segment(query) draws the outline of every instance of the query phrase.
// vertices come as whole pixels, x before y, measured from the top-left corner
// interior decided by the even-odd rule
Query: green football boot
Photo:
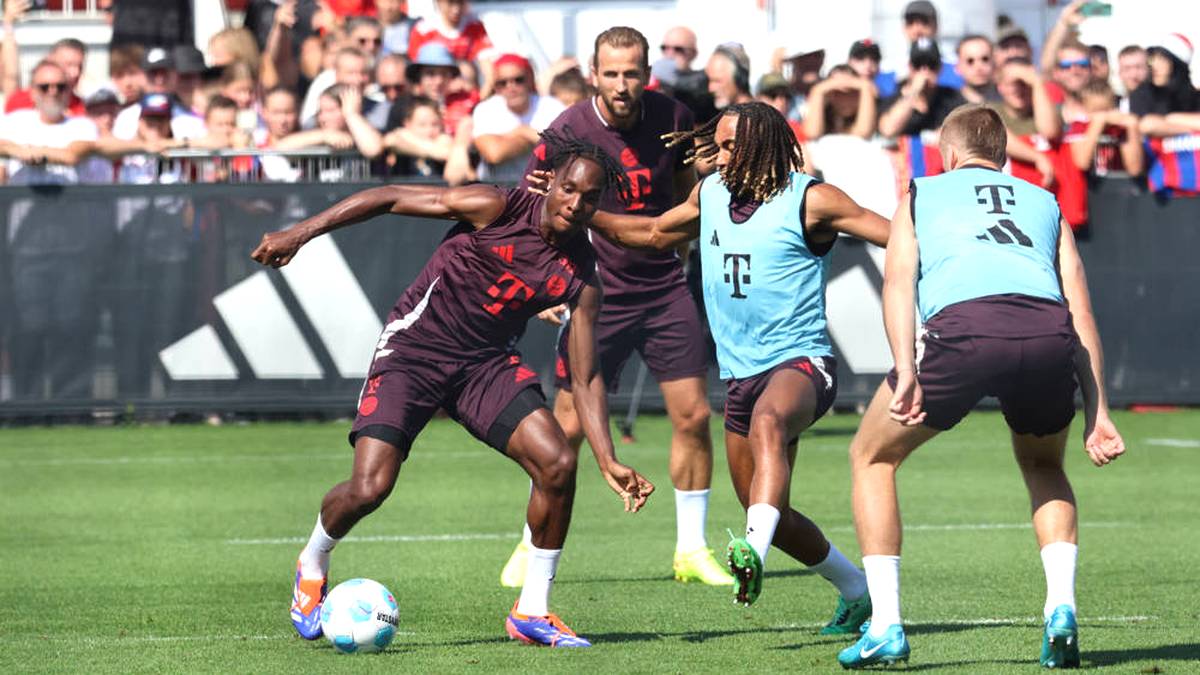
[[[848,634],[859,635],[863,624],[870,619],[872,612],[872,605],[869,594],[865,591],[862,596],[855,600],[849,601],[839,596],[838,605],[832,618],[819,632],[823,635]]]
[[[755,602],[761,593],[762,586],[763,564],[755,549],[743,538],[734,538],[729,543],[727,553],[728,566],[736,581],[735,588],[735,603],[741,604],[747,607]]]

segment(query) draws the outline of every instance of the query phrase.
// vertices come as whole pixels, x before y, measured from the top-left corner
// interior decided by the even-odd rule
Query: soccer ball
[[[324,634],[340,653],[371,653],[380,651],[387,647],[394,637],[398,623],[398,606],[392,593],[380,583],[369,579],[356,578],[341,583],[328,593],[320,612],[321,626]]]

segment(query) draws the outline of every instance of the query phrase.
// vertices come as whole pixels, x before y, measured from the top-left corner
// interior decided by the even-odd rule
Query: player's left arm
[[[674,203],[677,205],[687,200],[698,183],[698,178],[694,166],[688,165],[675,171],[673,175],[673,187]],[[686,261],[690,245],[690,240],[682,243],[674,248],[681,259]],[[697,219],[696,225],[697,229],[699,224]]]
[[[919,249],[910,207],[912,196],[911,190],[902,199],[892,220],[885,258],[883,290],[883,309],[885,330],[894,359],[897,381],[889,408],[889,414],[892,419],[907,426],[914,426],[923,422],[926,416],[923,406],[923,393],[916,375],[915,338],[915,286],[919,262]]]
[[[576,410],[586,438],[593,451],[602,473],[612,489],[623,498],[626,511],[635,512],[641,508],[654,489],[653,485],[632,468],[622,464],[617,460],[611,436],[607,403],[607,393],[596,354],[595,324],[601,305],[602,293],[596,281],[586,285],[573,305],[571,313],[571,328],[568,339],[568,355],[573,385],[572,390]]]
[[[1085,423],[1084,436],[1085,449],[1096,466],[1103,466],[1125,452],[1123,439],[1110,418],[1103,368],[1103,353],[1092,309],[1084,267],[1077,250],[1073,233],[1068,223],[1060,217],[1060,228],[1057,257],[1057,266],[1063,293],[1071,314],[1075,331],[1079,338],[1080,348],[1076,351],[1075,368],[1084,402]]]
[[[809,186],[805,200],[805,221],[809,234],[816,242],[825,243],[831,241],[841,232],[883,247],[888,245],[890,229],[888,219],[860,205],[838,188],[827,183]]]

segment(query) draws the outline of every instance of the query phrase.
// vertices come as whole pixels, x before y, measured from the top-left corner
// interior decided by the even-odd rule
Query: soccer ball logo
[[[371,653],[380,651],[387,647],[394,637],[398,623],[398,606],[391,592],[378,582],[362,578],[345,581],[330,591],[321,607],[320,617],[323,633],[340,653]]]

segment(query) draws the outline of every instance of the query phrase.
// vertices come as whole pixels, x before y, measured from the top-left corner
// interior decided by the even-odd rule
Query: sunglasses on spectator
[[[33,86],[42,93],[48,93],[52,91],[55,93],[60,93],[66,91],[67,87],[66,83],[59,82],[57,83],[35,83]]]
[[[1090,68],[1090,61],[1086,58],[1079,58],[1081,59],[1069,60],[1060,60],[1058,63],[1058,67],[1065,70],[1073,67],[1086,68]]]
[[[691,48],[685,46],[675,45],[663,44],[659,46],[663,53],[673,53],[686,54],[690,52]]]
[[[987,63],[991,62],[991,56],[982,56],[980,57],[968,57],[964,59],[965,64],[969,66],[978,63]]]
[[[380,84],[379,88],[385,92],[397,91],[395,92],[403,92],[407,85],[399,83],[395,84]]]
[[[361,37],[363,38],[357,38],[356,41],[359,45],[364,47],[372,45],[376,45],[377,46],[382,44],[382,38],[377,37],[371,38]]]
[[[526,78],[523,74],[515,77],[496,80],[495,85],[497,89],[504,89],[508,84],[524,85],[526,82]]]

